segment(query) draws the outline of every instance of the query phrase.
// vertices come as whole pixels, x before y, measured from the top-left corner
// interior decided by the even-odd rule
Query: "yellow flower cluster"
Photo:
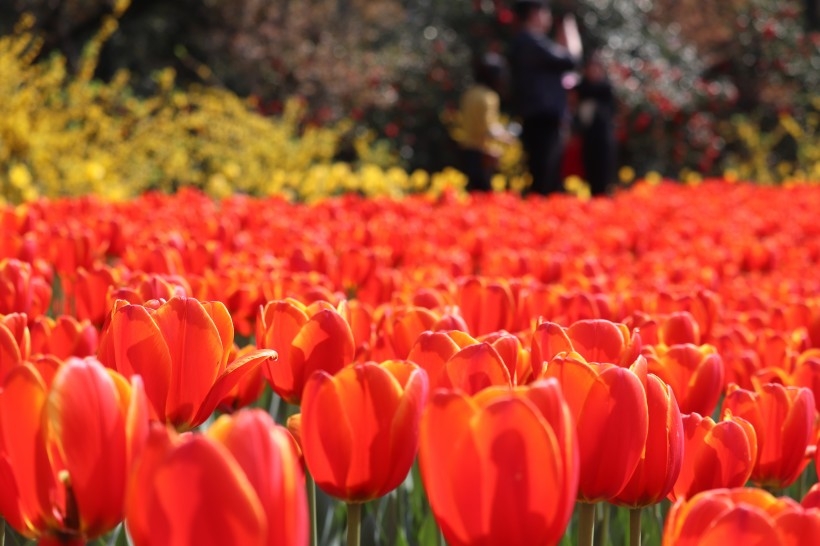
[[[782,182],[788,184],[801,183],[811,181],[820,181],[820,95],[812,101],[813,110],[804,116],[796,117],[786,113],[779,115],[776,126],[771,131],[762,131],[757,123],[750,119],[739,117],[733,120],[734,138],[733,143],[742,150],[729,160],[730,168],[725,176],[742,180],[753,180],[763,183]],[[793,159],[789,161],[772,162],[776,149],[784,147],[792,148]]]
[[[67,74],[65,59],[57,54],[44,61],[35,61],[42,45],[32,30],[33,20],[24,17],[12,34],[0,38],[0,201],[21,202],[38,198],[93,194],[120,201],[150,190],[170,192],[187,185],[200,188],[217,198],[236,192],[309,201],[343,192],[356,192],[368,195],[390,195],[464,187],[464,176],[452,170],[434,174],[412,173],[387,166],[396,163],[391,150],[366,131],[351,140],[363,166],[359,167],[333,162],[342,140],[352,133],[352,123],[342,122],[326,127],[311,127],[305,120],[305,105],[297,99],[289,100],[280,116],[271,119],[258,114],[251,103],[226,90],[210,87],[193,87],[184,92],[175,87],[175,73],[168,68],[155,76],[158,90],[153,96],[137,97],[130,90],[128,73],[120,72],[108,83],[92,79],[100,45],[117,28],[116,18],[108,19],[87,46],[81,67],[74,76]]]

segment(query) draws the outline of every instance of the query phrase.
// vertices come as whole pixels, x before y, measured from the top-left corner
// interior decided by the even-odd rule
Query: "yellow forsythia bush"
[[[363,163],[361,167],[332,162],[342,139],[352,128],[348,121],[325,127],[305,126],[304,105],[297,99],[289,100],[282,115],[273,119],[258,114],[251,103],[226,90],[198,85],[184,91],[175,88],[175,74],[170,68],[157,74],[157,93],[147,97],[134,96],[129,86],[129,74],[120,71],[109,83],[92,79],[100,46],[117,27],[115,16],[105,21],[97,35],[88,44],[78,74],[68,74],[65,58],[59,55],[36,61],[42,42],[31,30],[33,21],[25,16],[12,34],[0,38],[0,197],[9,202],[29,201],[40,196],[54,197],[94,193],[109,199],[126,199],[149,190],[172,191],[184,186],[197,187],[218,198],[237,191],[258,195],[279,195],[292,199],[311,201],[319,197],[346,192],[358,192],[367,195],[392,195],[465,186],[463,174],[450,170],[432,175],[385,167],[394,161],[391,153],[366,133],[354,139],[352,143]]]

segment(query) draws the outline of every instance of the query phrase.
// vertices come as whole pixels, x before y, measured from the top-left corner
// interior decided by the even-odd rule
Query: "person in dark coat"
[[[577,101],[576,119],[582,142],[582,160],[586,179],[590,185],[591,195],[596,196],[605,195],[615,181],[616,171],[616,142],[614,122],[616,111],[615,94],[598,55],[593,53],[587,59],[584,65],[582,78],[575,90]]]
[[[564,17],[556,39],[564,45],[551,40],[546,36],[552,25],[552,14],[546,2],[535,0],[518,0],[513,7],[521,29],[512,40],[509,53],[514,105],[522,123],[521,139],[527,158],[528,169],[532,178],[531,192],[544,195],[564,191],[560,173],[563,148],[563,128],[568,115],[565,75],[576,68],[581,56],[581,43],[574,17],[570,14]]]

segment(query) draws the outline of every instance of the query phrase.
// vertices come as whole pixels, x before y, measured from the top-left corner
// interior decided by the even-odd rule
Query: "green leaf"
[[[418,531],[418,542],[419,546],[437,546],[440,532],[432,513],[428,513],[424,519]]]

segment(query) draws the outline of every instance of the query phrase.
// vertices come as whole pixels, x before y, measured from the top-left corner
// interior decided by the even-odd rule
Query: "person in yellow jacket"
[[[501,151],[498,145],[501,142],[508,142],[513,138],[499,120],[500,98],[505,69],[503,58],[495,53],[488,53],[479,62],[475,71],[474,84],[465,91],[460,100],[459,116],[461,121],[461,154],[462,170],[468,177],[467,191],[491,191],[491,180],[496,171]]]

